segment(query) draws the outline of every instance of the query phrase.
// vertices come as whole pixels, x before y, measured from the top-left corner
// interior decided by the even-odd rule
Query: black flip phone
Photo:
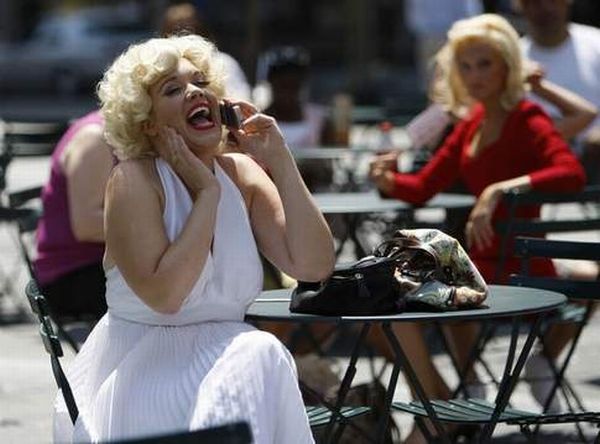
[[[242,120],[241,108],[237,105],[233,105],[228,103],[221,103],[220,105],[221,123],[226,126],[238,129],[240,128]]]

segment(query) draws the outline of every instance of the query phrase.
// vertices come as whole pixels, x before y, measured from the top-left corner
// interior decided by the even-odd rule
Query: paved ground
[[[0,443],[31,444],[51,442],[51,410],[55,389],[48,358],[43,349],[36,327],[33,323],[0,324]],[[568,375],[583,398],[589,410],[600,411],[600,349],[597,344],[597,339],[600,335],[600,314],[594,318],[584,334]],[[26,280],[25,270],[19,265],[12,233],[9,226],[0,226],[0,283],[8,276],[15,281],[15,288],[22,289]],[[47,175],[47,159],[16,160],[9,171],[8,182],[10,188],[17,189],[30,185],[43,183]],[[542,441],[548,444],[577,442],[574,438],[572,425],[544,428]],[[487,349],[487,357],[495,369],[500,369],[504,359],[507,341],[506,337],[500,337]],[[20,293],[14,297],[0,297],[0,320],[10,320],[10,315],[24,299]],[[512,399],[514,405],[524,409],[537,409],[530,395],[525,384],[519,384]],[[525,442],[514,427],[498,427],[496,442],[514,443]],[[436,356],[436,364],[451,382],[453,375],[447,358],[441,354]],[[398,413],[395,417],[404,435],[409,430],[412,418]],[[361,362],[357,381],[367,380],[369,373],[367,362]],[[409,399],[406,384],[401,380],[395,399]],[[63,360],[66,365],[74,356],[66,346],[66,356]],[[593,430],[587,426],[586,431],[591,436]]]

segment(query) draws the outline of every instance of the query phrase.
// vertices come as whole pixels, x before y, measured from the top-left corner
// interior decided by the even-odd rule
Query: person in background
[[[300,150],[304,148],[314,148],[326,144],[327,116],[325,107],[308,101],[308,85],[310,65],[310,57],[307,50],[298,46],[282,46],[270,49],[262,55],[259,64],[259,78],[265,78],[269,87],[270,94],[270,101],[264,109],[264,113],[277,119],[280,128],[288,144],[292,150]],[[321,159],[298,159],[297,163],[304,180],[311,191],[323,191],[331,186],[333,175],[333,168],[332,163]]]
[[[99,320],[107,310],[105,299],[105,280],[102,262],[104,251],[103,209],[105,185],[114,163],[110,148],[103,135],[103,119],[97,110],[73,122],[52,153],[50,177],[42,192],[43,214],[38,224],[36,239],[37,253],[34,263],[35,277],[48,301],[52,314],[58,318],[87,318]]]
[[[467,107],[451,109],[444,103],[445,96],[437,94],[431,91],[431,104],[423,111],[416,116],[406,125],[405,130],[411,143],[412,153],[411,171],[402,171],[402,155],[392,146],[389,154],[379,157],[379,161],[396,162],[398,172],[417,172],[430,160],[434,152],[441,147],[444,140],[449,135],[455,124],[467,115],[468,111]],[[545,73],[539,64],[531,61],[525,61],[524,74],[524,79],[526,87],[534,98],[544,99],[553,105],[559,112],[553,120],[556,129],[566,139],[570,139],[576,136],[594,121],[598,113],[598,108],[584,98],[553,83],[545,78]],[[447,211],[446,222],[447,232],[457,239],[461,244],[466,245],[464,237],[464,227],[469,212],[460,211]],[[447,191],[462,193],[466,192],[465,188],[460,179]],[[443,69],[438,66],[437,71],[438,76],[443,76]]]
[[[554,107],[558,113],[553,116],[553,121],[556,128],[561,135],[567,140],[571,140],[576,138],[584,132],[594,121],[598,115],[598,109],[593,103],[582,97],[572,91],[562,87],[547,79],[545,70],[537,63],[532,61],[527,62],[525,72],[525,79],[531,91],[531,100],[536,101],[543,101]]]
[[[261,64],[265,72],[265,76],[271,90],[271,101],[263,112],[276,118],[288,144],[294,149],[319,146],[322,142],[326,114],[326,110],[321,106],[308,101],[308,82],[310,66],[310,57],[308,51],[301,47],[295,46],[284,46],[270,49],[261,57]]]
[[[555,127],[564,138],[568,140],[576,137],[590,125],[598,115],[598,108],[591,102],[573,92],[561,87],[545,78],[545,71],[539,64],[530,60],[525,60],[524,73],[524,80],[533,100],[544,100],[558,111],[553,120]],[[410,140],[412,149],[434,151],[439,148],[443,140],[455,123],[466,116],[467,108],[451,110],[442,102],[445,98],[432,92],[431,104],[408,123],[405,129]],[[398,156],[394,151],[393,147],[389,149],[393,152],[386,157],[392,159]],[[442,75],[443,70],[437,67],[438,75]],[[423,157],[429,160],[430,155]]]
[[[166,37],[171,35],[188,34],[196,34],[204,37],[209,38],[206,24],[203,20],[199,11],[192,3],[178,3],[167,8],[164,14],[160,30],[161,36]],[[227,96],[233,99],[249,101],[251,97],[251,89],[243,70],[238,62],[229,54],[219,51],[216,56],[219,60],[219,63],[223,65],[225,73],[225,85]]]
[[[523,63],[517,31],[503,18],[493,14],[484,14],[473,18],[456,21],[448,33],[448,41],[435,58],[438,65],[445,68],[434,86],[434,95],[451,110],[469,109],[466,117],[459,121],[429,163],[416,174],[400,174],[395,169],[396,164],[377,159],[371,164],[370,177],[384,195],[419,205],[449,187],[458,177],[477,199],[466,224],[465,233],[469,255],[487,282],[503,283],[511,273],[519,271],[519,261],[510,253],[499,282],[495,280],[500,238],[494,231],[494,222],[507,217],[507,208],[501,200],[503,193],[512,190],[526,191],[530,189],[551,192],[578,191],[585,184],[585,175],[582,167],[545,112],[537,105],[526,99],[523,77]],[[424,388],[431,398],[447,399],[450,391],[433,365],[418,325],[396,325],[396,332],[410,360],[418,365],[417,373],[426,381]],[[447,329],[459,363],[465,363],[478,327],[471,323],[459,323]],[[533,275],[555,275],[552,261],[543,260],[531,265]],[[520,217],[539,217],[538,207],[521,210]],[[415,429],[407,442],[423,442],[423,436]],[[467,376],[468,383],[477,384],[472,369]]]
[[[569,22],[569,12],[573,0],[518,0],[517,4],[526,22],[528,33],[520,39],[524,56],[538,63],[544,71],[546,79],[585,98],[596,107],[600,108],[600,43],[600,29],[584,25]],[[600,180],[600,115],[585,130],[568,137],[574,137],[573,147],[582,161],[588,177],[588,183],[595,184]],[[532,97],[533,101],[538,101],[550,115],[557,116],[561,110],[544,96],[540,98]]]
[[[262,273],[259,252],[295,279],[319,282],[330,274],[335,263],[332,235],[300,176],[275,119],[261,113],[249,102],[231,100],[242,109],[243,121],[240,129],[228,127],[238,145],[237,153],[223,153],[223,126],[219,110],[225,95],[223,74],[214,45],[198,35],[153,39],[129,47],[106,72],[98,88],[106,136],[119,159],[108,181],[105,206],[107,314],[98,322],[67,372],[79,410],[79,420],[73,425],[60,395],[55,406],[55,442],[116,441],[200,429],[238,421],[248,421],[256,444],[313,443],[292,357],[275,337],[244,322],[245,311],[262,289]],[[258,164],[267,166],[270,176]]]

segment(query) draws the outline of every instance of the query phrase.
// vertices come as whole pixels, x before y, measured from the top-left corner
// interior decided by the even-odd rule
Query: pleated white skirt
[[[56,442],[93,442],[172,433],[178,431],[200,429],[240,420],[249,422],[255,443],[309,443],[313,441],[298,387],[295,366],[289,353],[275,337],[241,322],[207,322],[177,327],[148,325],[126,321],[107,314],[95,328],[69,369],[68,377],[80,410],[80,417],[73,428],[61,394],[57,395],[54,437]]]

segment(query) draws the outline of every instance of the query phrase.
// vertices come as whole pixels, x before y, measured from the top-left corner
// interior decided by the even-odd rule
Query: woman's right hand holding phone
[[[278,158],[282,153],[289,155],[284,138],[274,118],[258,111],[256,107],[248,102],[238,101],[233,104],[239,106],[242,114],[243,120],[239,129],[229,128],[233,135],[237,143],[237,147],[238,151],[249,154],[261,163],[271,168],[277,168],[279,163]]]

